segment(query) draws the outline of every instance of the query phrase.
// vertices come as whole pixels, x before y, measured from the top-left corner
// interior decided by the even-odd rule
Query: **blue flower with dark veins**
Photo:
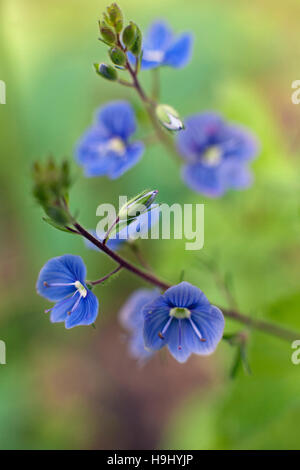
[[[78,162],[82,166],[87,177],[103,176],[106,175],[111,179],[115,179],[119,177],[136,164],[141,158],[144,151],[144,144],[140,141],[131,142],[130,138],[136,129],[135,114],[130,104],[125,101],[114,101],[102,107],[97,111],[95,121],[92,127],[88,129],[79,142],[76,149],[76,157]]]
[[[247,130],[239,126],[226,123],[219,115],[211,112],[206,112],[189,117],[185,122],[185,129],[177,137],[177,146],[179,153],[185,158],[186,163],[182,170],[182,176],[187,185],[197,192],[209,197],[221,197],[228,189],[241,189],[249,187],[253,179],[247,164],[258,154],[258,143],[254,136]]]
[[[98,314],[98,299],[88,288],[85,281],[86,275],[86,268],[80,256],[72,255],[63,255],[49,260],[40,271],[36,286],[38,293],[42,296],[51,301],[56,302],[54,306],[45,312],[51,311],[50,319],[52,323],[61,322],[65,322],[66,329],[81,325],[89,325],[94,322]]]
[[[163,21],[155,21],[150,27],[147,32],[142,47],[143,53],[141,65],[141,68],[146,70],[162,66],[168,66],[176,68],[184,67],[190,61],[192,53],[193,37],[191,33],[183,33],[179,35],[174,34],[168,24]]]
[[[111,249],[112,251],[116,251],[123,246],[124,243],[129,243],[134,242],[137,238],[141,237],[146,236],[149,231],[151,227],[155,226],[159,222],[160,210],[159,205],[153,204],[148,212],[143,213],[127,226],[126,226],[113,236],[110,237],[106,243],[107,247]],[[99,251],[99,249],[90,241],[84,238],[84,242],[87,248]],[[90,230],[90,233],[96,238],[101,241],[103,241],[105,237],[106,233],[102,233],[99,237],[95,230]]]
[[[145,320],[144,327],[144,334],[145,346],[152,350],[158,350],[166,346],[177,361],[181,362],[185,362],[192,353],[203,355],[211,354],[216,348],[223,335],[224,325],[224,318],[222,312],[215,306],[211,305],[207,298],[201,290],[187,282],[181,282],[181,283],[166,290],[164,294],[155,299],[143,308],[143,312]]]
[[[119,318],[122,325],[129,333],[129,352],[132,357],[141,361],[148,359],[152,356],[154,352],[146,348],[145,347],[143,331],[144,323],[143,308],[149,303],[156,299],[159,295],[159,291],[156,289],[152,290],[148,289],[139,289],[132,293],[122,308],[119,313]]]

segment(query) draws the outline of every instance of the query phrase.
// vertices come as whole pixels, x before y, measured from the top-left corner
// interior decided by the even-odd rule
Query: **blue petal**
[[[79,296],[79,292],[74,292],[76,293],[72,295],[66,299],[64,299],[60,301],[51,309],[50,320],[53,323],[61,322],[65,321],[68,317],[68,312],[70,312]]]
[[[186,33],[179,36],[168,49],[166,52],[163,63],[166,65],[178,68],[184,67],[190,61],[192,53],[193,37],[191,34]]]
[[[86,276],[86,269],[81,257],[73,255],[64,255],[59,257],[53,258],[46,263],[40,271],[36,286],[37,292],[42,296],[52,301],[58,301],[66,297],[71,294],[76,290],[75,286],[55,286],[57,287],[45,286],[54,283],[61,283],[68,284],[73,283],[78,280],[82,283],[84,283]]]
[[[178,362],[183,363],[188,359],[191,354],[191,351],[189,345],[186,324],[186,320],[180,320],[174,319],[171,324],[169,333],[168,342],[168,348],[170,352]],[[180,332],[179,321],[181,325],[181,334]]]
[[[166,290],[163,297],[171,308],[173,307],[190,308],[197,306],[201,306],[204,310],[209,311],[210,309],[210,304],[208,300],[202,291],[198,288],[194,286],[189,283],[184,281],[177,285],[173,286]]]
[[[133,109],[129,103],[125,101],[114,101],[101,108],[100,109],[97,115],[97,119],[98,123],[106,128],[110,133],[111,137],[120,137],[124,140],[126,140],[135,132],[136,128],[135,115]]]
[[[211,309],[209,313],[196,309],[192,311],[191,318],[201,335],[205,342],[201,342],[190,324],[187,320],[187,328],[189,347],[191,351],[197,354],[206,355],[211,354],[216,348],[223,335],[224,327],[224,318],[222,312],[216,306],[211,306]]]
[[[145,40],[143,45],[143,49],[158,50],[166,50],[166,49],[172,40],[173,34],[168,24],[161,20],[157,20],[151,24],[145,35]]]
[[[179,153],[189,160],[195,162],[211,142],[214,136],[218,135],[219,133],[223,131],[224,125],[222,118],[218,114],[211,112],[205,112],[191,116],[185,120],[185,129],[177,134],[177,146]]]
[[[145,318],[144,327],[144,334],[145,346],[150,349],[157,350],[162,348],[167,343],[168,339],[168,330],[163,340],[158,336],[162,331],[170,317],[169,316],[169,312],[170,308],[166,303],[162,295],[158,297],[158,298],[143,308],[144,320]]]
[[[128,230],[129,238],[134,239],[139,237],[148,233],[151,227],[155,226],[158,223],[160,215],[160,209],[159,205],[153,204],[148,212],[142,214],[133,222],[128,226]]]
[[[143,329],[142,325],[139,329],[135,330],[131,337],[129,341],[129,350],[130,354],[133,358],[138,359],[141,361],[145,361],[145,360],[150,358],[154,353],[154,352],[148,349],[146,349],[144,341],[143,330]]]
[[[96,319],[98,312],[99,303],[97,298],[92,292],[88,290],[86,298],[81,298],[78,306],[67,318],[65,324],[65,328],[69,329],[76,326],[83,325],[91,325]]]
[[[138,142],[138,141],[128,145],[126,152],[126,154],[120,157],[118,156],[114,161],[114,165],[110,168],[108,172],[108,176],[112,179],[116,179],[122,175],[132,167],[138,163],[142,156],[144,151],[144,146],[143,142]]]
[[[248,188],[253,181],[253,177],[251,173],[244,163],[240,163],[234,159],[226,159],[222,165],[220,171],[221,177],[226,183],[227,188],[238,189]]]
[[[226,189],[226,182],[222,179],[222,175],[218,167],[211,167],[204,165],[200,163],[185,165],[182,170],[182,177],[186,184],[192,189],[206,196],[211,197],[219,197],[223,195]]]
[[[81,138],[77,144],[75,151],[75,155],[78,163],[82,165],[87,164],[93,164],[98,160],[99,156],[99,149],[103,143],[105,143],[108,139],[107,131],[101,126],[97,126],[89,129]]]
[[[139,289],[134,292],[131,295],[123,306],[119,313],[120,321],[124,328],[131,330],[135,330],[139,326],[143,325],[144,321],[144,317],[142,311],[145,306],[149,303],[156,299],[159,295],[159,291],[156,289],[152,290],[148,289]]]
[[[224,150],[224,154],[225,158],[234,157],[240,161],[246,161],[251,160],[257,156],[259,149],[259,144],[257,140],[251,132],[241,126],[229,125],[225,127],[224,138],[224,142],[221,143]]]

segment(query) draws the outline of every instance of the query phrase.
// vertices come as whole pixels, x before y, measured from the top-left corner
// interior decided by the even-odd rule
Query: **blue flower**
[[[143,45],[143,53],[141,67],[146,70],[160,66],[169,66],[177,68],[185,67],[190,60],[192,52],[193,38],[190,33],[185,33],[175,36],[168,24],[162,21],[155,21],[150,27],[147,32]]]
[[[192,353],[203,355],[211,354],[216,348],[223,335],[224,325],[224,318],[222,312],[216,307],[210,304],[203,292],[198,288],[186,282],[181,283],[168,289],[165,293],[144,307],[143,312],[145,320],[144,329],[144,338],[146,347],[153,350],[157,350],[167,345],[171,353],[178,362],[185,362]]]
[[[89,177],[106,175],[111,179],[115,179],[119,177],[136,164],[140,159],[144,151],[144,144],[140,141],[130,142],[129,139],[136,129],[136,125],[134,112],[130,104],[124,101],[115,101],[104,106],[97,111],[94,125],[83,135],[78,144],[76,151],[76,157],[79,163],[84,169],[85,175]]]
[[[132,222],[127,226],[122,229],[113,237],[109,238],[106,244],[112,251],[115,251],[122,247],[123,244],[127,242],[132,242],[140,236],[146,235],[152,226],[156,225],[158,223],[160,212],[159,206],[154,204],[149,211],[144,213],[139,216]],[[93,243],[86,239],[84,239],[84,242],[87,247],[94,250],[99,250]],[[101,236],[98,236],[95,230],[90,230],[90,233],[99,240],[102,241],[105,237],[105,233],[101,234]]]
[[[130,296],[120,311],[119,316],[121,324],[130,334],[129,347],[129,351],[131,356],[142,361],[149,358],[153,355],[153,351],[145,348],[143,331],[144,323],[144,317],[142,311],[146,305],[156,299],[159,295],[159,291],[155,289],[154,290],[144,289],[138,289]]]
[[[253,135],[243,128],[239,126],[228,124],[217,114],[210,112],[206,112],[189,117],[185,123],[186,129],[181,132],[177,138],[177,144],[178,150],[186,160],[186,164],[183,168],[182,173],[183,178],[186,184],[196,191],[210,197],[220,197],[229,189],[240,189],[248,187],[252,181],[252,176],[248,168],[249,161],[255,157],[258,151],[258,147],[257,142]]]
[[[64,322],[67,329],[80,325],[89,325],[94,322],[98,314],[98,300],[94,294],[89,290],[85,282],[86,274],[86,269],[81,257],[73,255],[64,255],[49,260],[40,271],[36,286],[38,293],[49,300],[57,303],[50,309],[51,313],[50,319],[52,323],[59,322]]]

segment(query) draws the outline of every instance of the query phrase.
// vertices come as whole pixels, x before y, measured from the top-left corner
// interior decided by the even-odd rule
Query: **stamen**
[[[62,300],[60,301],[60,305],[61,305],[71,298],[75,296],[75,294],[79,291],[75,291],[72,295],[69,295]],[[45,310],[45,313],[47,313],[51,311],[54,307],[55,306],[51,307],[50,309]]]
[[[45,283],[43,283],[45,287],[56,287],[67,286],[71,286],[75,285],[74,281],[73,283],[49,283],[45,281],[43,282]]]
[[[180,319],[178,320],[179,324],[179,340],[178,349],[181,350],[182,348],[182,332],[181,321]]]
[[[191,318],[189,318],[189,320],[194,331],[198,338],[201,342],[205,342],[207,340],[203,338],[199,330]]]
[[[67,314],[70,315],[78,308],[80,301],[81,300],[83,296],[80,294],[78,299],[76,301],[73,307],[72,307],[71,311],[68,311]],[[76,294],[78,292],[77,290]]]
[[[163,341],[164,338],[165,340],[164,335],[169,327],[173,318],[171,315],[164,327],[162,331],[163,332],[159,332],[158,335]]]

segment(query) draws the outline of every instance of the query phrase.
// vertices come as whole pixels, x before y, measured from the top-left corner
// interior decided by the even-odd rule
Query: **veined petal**
[[[86,269],[82,259],[80,256],[70,255],[63,255],[49,260],[42,268],[39,274],[36,286],[37,292],[42,296],[52,301],[58,301],[73,293],[76,289],[73,284],[77,281],[84,283],[86,276]],[[71,284],[69,285],[57,285],[51,286],[51,284]]]
[[[183,363],[188,359],[191,354],[191,351],[189,345],[189,339],[186,326],[187,320],[179,320],[175,319],[170,326],[168,341],[168,348],[170,352],[178,362]]]
[[[193,38],[192,34],[186,33],[179,36],[166,51],[163,63],[166,65],[178,68],[184,67],[190,61],[192,53]]]
[[[164,292],[164,298],[169,305],[173,307],[188,308],[192,308],[195,306],[200,306],[205,310],[209,311],[210,307],[210,303],[202,291],[198,288],[185,281],[184,281],[179,284],[171,287]]]
[[[73,294],[69,297],[66,299],[64,299],[55,304],[55,306],[51,309],[50,320],[53,323],[61,322],[65,321],[68,317],[68,311],[69,313],[72,309],[78,298],[80,294],[77,292],[75,292],[75,295]]]
[[[67,316],[65,323],[66,328],[69,329],[76,326],[83,325],[89,325],[93,323],[96,319],[98,312],[99,303],[97,297],[89,289],[85,298],[82,297],[77,307],[71,314]]]
[[[212,305],[210,313],[204,312],[200,310],[196,309],[192,311],[191,319],[194,324],[194,328],[188,320],[187,325],[187,330],[189,346],[191,351],[198,354],[205,355],[211,354],[216,348],[223,335],[224,325],[225,324],[223,315],[220,309]],[[195,332],[195,328],[199,331],[205,342],[201,341]]]
[[[144,334],[145,346],[150,349],[157,350],[163,347],[167,343],[168,339],[168,329],[163,336],[163,339],[159,336],[164,330],[168,321],[171,319],[169,312],[170,308],[166,303],[163,296],[159,296],[156,300],[148,304],[143,308],[144,322]]]
[[[98,112],[97,116],[97,120],[101,125],[105,127],[112,137],[120,137],[125,141],[134,133],[136,129],[136,125],[135,116],[133,109],[129,103],[125,101],[114,101],[101,108]]]

